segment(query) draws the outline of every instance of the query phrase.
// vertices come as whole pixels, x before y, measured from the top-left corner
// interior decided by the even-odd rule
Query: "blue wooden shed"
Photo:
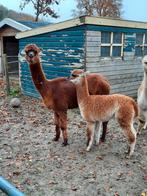
[[[77,68],[83,68],[92,72],[100,73],[106,76],[112,85],[112,93],[122,93],[136,98],[138,87],[142,79],[143,71],[141,64],[141,60],[144,55],[147,54],[147,23],[105,18],[84,16],[78,18],[50,25],[19,33],[15,36],[19,41],[19,48],[20,52],[24,49],[25,45],[32,43],[37,44],[42,50],[42,61],[43,69],[47,78],[50,79],[63,76],[69,76],[71,70]],[[34,96],[39,96],[32,82],[29,68],[25,60],[20,62],[20,78],[22,90],[24,94]]]

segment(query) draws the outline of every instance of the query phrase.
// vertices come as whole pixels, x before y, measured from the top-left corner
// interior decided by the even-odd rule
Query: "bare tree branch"
[[[20,8],[23,10],[27,4],[31,3],[33,6],[35,10],[35,17],[36,15],[35,21],[38,21],[40,15],[43,14],[41,15],[46,16],[48,15],[54,18],[55,18],[59,17],[53,8],[50,7],[55,4],[58,5],[59,5],[60,0],[22,0],[21,5],[20,3]]]

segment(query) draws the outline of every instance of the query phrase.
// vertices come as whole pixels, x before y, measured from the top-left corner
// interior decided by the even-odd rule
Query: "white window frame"
[[[144,56],[144,47],[147,47],[147,43],[145,43],[145,37],[147,37],[147,34],[141,33],[139,33],[143,35],[143,43],[141,44],[135,44],[135,50],[136,48],[136,47],[140,46],[142,51],[142,55]],[[136,57],[140,57],[142,56],[138,56]],[[136,36],[137,38],[137,33]],[[135,54],[135,56],[136,56],[136,55]]]
[[[118,43],[113,43],[113,41],[114,33],[118,33],[116,32],[109,32],[111,33],[110,36],[110,43],[101,43],[101,47],[108,47],[106,46],[110,47],[110,56],[104,57],[101,58],[110,58],[108,57],[115,58],[119,58],[123,57],[123,53],[124,39],[124,33],[120,33],[122,34],[121,41],[121,43],[116,44]],[[116,57],[111,55],[113,54],[113,47],[116,46],[120,46],[121,48],[121,56]]]

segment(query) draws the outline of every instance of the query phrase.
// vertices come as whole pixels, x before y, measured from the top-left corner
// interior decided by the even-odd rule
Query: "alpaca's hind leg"
[[[102,122],[97,121],[95,124],[95,144],[98,145],[100,140],[101,128]]]
[[[56,134],[54,138],[53,137],[53,141],[58,141],[60,137],[60,127],[59,116],[57,112],[54,112],[54,116],[55,126],[55,130]]]
[[[90,151],[93,141],[94,137],[95,125],[95,123],[91,122],[87,122],[87,149],[85,150]]]
[[[123,129],[124,133],[127,138],[129,143],[128,156],[129,157],[133,154],[136,142],[136,132],[133,126],[130,127],[130,125],[127,129],[126,127],[124,128]]]
[[[117,115],[118,123],[119,121],[120,126],[124,132],[124,134],[127,138],[129,143],[129,149],[128,153],[129,157],[133,154],[136,142],[136,130],[134,129],[133,122],[133,118],[134,114],[133,111],[130,110],[129,112],[129,107],[127,112],[126,108],[121,108],[123,109],[119,111]]]
[[[106,122],[101,123],[103,124],[103,129],[101,139],[102,142],[106,141],[105,140],[106,135],[107,131],[107,127],[108,121]]]
[[[60,112],[59,115],[60,127],[62,131],[63,139],[63,146],[64,146],[68,145],[68,141],[67,126],[67,111],[63,112]]]
[[[129,147],[128,154],[129,157],[133,154],[136,142],[136,131],[133,126],[132,124],[131,127],[129,125],[127,129],[126,126],[124,129],[123,127],[124,133],[125,134],[127,138],[129,143]]]

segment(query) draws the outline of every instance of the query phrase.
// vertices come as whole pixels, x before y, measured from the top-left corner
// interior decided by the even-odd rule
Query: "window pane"
[[[135,47],[135,56],[142,56],[142,48],[140,46],[136,46],[138,47]]]
[[[112,56],[115,57],[120,57],[121,55],[121,47],[119,46],[114,46],[113,49]]]
[[[101,32],[101,43],[110,43],[110,42],[111,38],[110,40],[111,34],[110,32]]]
[[[113,33],[113,43],[121,43],[122,41],[122,33]]]
[[[136,34],[136,44],[143,44],[143,34]]]
[[[147,34],[145,34],[145,44],[147,44]]]
[[[144,55],[147,55],[147,47],[144,47]]]
[[[106,57],[110,56],[110,47],[106,46],[101,46],[101,55],[102,57]]]

